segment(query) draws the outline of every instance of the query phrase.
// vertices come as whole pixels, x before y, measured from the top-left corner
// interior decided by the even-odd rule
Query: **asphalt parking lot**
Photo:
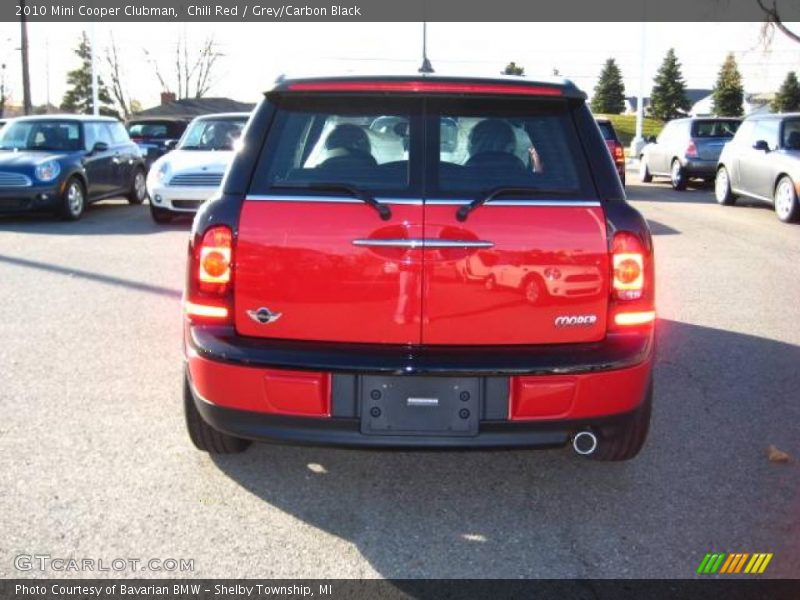
[[[193,449],[184,428],[181,401],[180,303],[189,221],[164,226],[153,225],[146,208],[113,201],[94,206],[78,224],[38,218],[0,218],[0,280],[3,314],[0,326],[0,577],[41,576],[40,571],[16,571],[13,558],[20,554],[48,554],[54,557],[194,559],[194,571],[167,575],[198,577],[380,577],[403,578],[476,577],[691,577],[706,551],[775,553],[765,576],[800,578],[800,225],[782,225],[769,207],[748,205],[726,208],[715,205],[710,188],[675,193],[665,184],[630,184],[628,196],[650,221],[656,239],[659,318],[655,405],[650,440],[637,460],[621,464],[584,461],[569,451],[423,452],[378,452],[256,445],[243,455],[212,458]],[[770,462],[766,450],[771,444],[793,457],[789,463]],[[52,576],[102,576],[106,573],[48,573]],[[166,573],[126,571],[123,575],[158,576]]]

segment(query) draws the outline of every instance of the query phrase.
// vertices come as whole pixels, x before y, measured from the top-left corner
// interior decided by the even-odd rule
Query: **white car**
[[[194,119],[189,125],[174,150],[157,159],[151,166],[147,179],[147,188],[150,200],[151,215],[157,223],[167,223],[177,214],[194,214],[201,204],[217,192],[227,167],[234,155],[234,147],[249,117],[249,113],[225,113],[205,115]]]

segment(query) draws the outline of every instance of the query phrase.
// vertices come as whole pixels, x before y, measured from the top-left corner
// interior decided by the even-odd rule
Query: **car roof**
[[[236,118],[249,118],[251,113],[247,112],[230,112],[226,113],[215,113],[196,116],[193,120],[219,119]]]
[[[121,122],[117,118],[105,116],[84,115],[74,114],[45,114],[41,115],[33,115],[16,117],[12,120],[19,121],[35,121],[39,120],[44,121],[50,120],[67,121],[92,122],[102,121],[105,122]]]
[[[551,95],[585,99],[586,95],[569,80],[564,78],[530,78],[521,76],[503,75],[482,76],[472,75],[452,75],[420,73],[407,73],[403,74],[351,74],[335,76],[290,77],[280,76],[273,87],[265,93],[303,91],[337,91],[342,93],[359,92],[370,92],[369,86],[377,84],[389,84],[383,88],[376,87],[374,91],[383,92],[413,93],[430,91],[443,92],[452,91],[458,95],[473,93],[491,95],[498,93],[514,93],[510,90],[517,90],[522,94],[536,94],[537,90],[552,90],[558,92]],[[459,90],[453,87],[460,84],[465,87],[476,86],[473,90],[465,89]],[[421,83],[423,89],[414,86]],[[435,84],[443,84],[437,89]],[[339,84],[340,89],[333,89]],[[332,89],[325,89],[328,85]],[[431,85],[429,89],[423,88]]]
[[[792,112],[788,113],[775,113],[757,114],[749,116],[745,119],[750,120],[777,120],[791,118],[800,118],[800,112]]]

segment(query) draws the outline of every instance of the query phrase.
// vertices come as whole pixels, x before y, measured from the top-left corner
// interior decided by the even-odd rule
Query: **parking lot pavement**
[[[671,191],[666,184],[628,186],[629,197],[650,221],[655,235],[660,314],[655,406],[651,436],[641,455],[629,464],[593,463],[564,451],[426,452],[379,452],[257,445],[241,456],[211,458],[193,449],[184,430],[181,403],[180,301],[188,225],[154,226],[146,209],[111,201],[92,208],[79,223],[63,223],[37,218],[0,218],[0,275],[3,303],[0,337],[0,577],[41,575],[14,570],[14,557],[20,553],[109,560],[116,558],[194,558],[194,571],[174,575],[248,577],[691,577],[706,551],[775,553],[766,575],[800,577],[800,435],[800,277],[800,225],[782,225],[767,206],[717,207],[709,190]],[[787,465],[768,461],[765,449],[772,444],[794,458]],[[107,575],[69,572],[67,576]]]

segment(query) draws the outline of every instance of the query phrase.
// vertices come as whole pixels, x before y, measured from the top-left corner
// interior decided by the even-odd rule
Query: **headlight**
[[[156,171],[155,176],[157,182],[162,182],[166,177],[169,170],[169,165],[166,161],[160,165]]]
[[[57,161],[49,160],[38,165],[35,170],[35,177],[41,181],[48,182],[54,180],[60,173],[60,165]]]

